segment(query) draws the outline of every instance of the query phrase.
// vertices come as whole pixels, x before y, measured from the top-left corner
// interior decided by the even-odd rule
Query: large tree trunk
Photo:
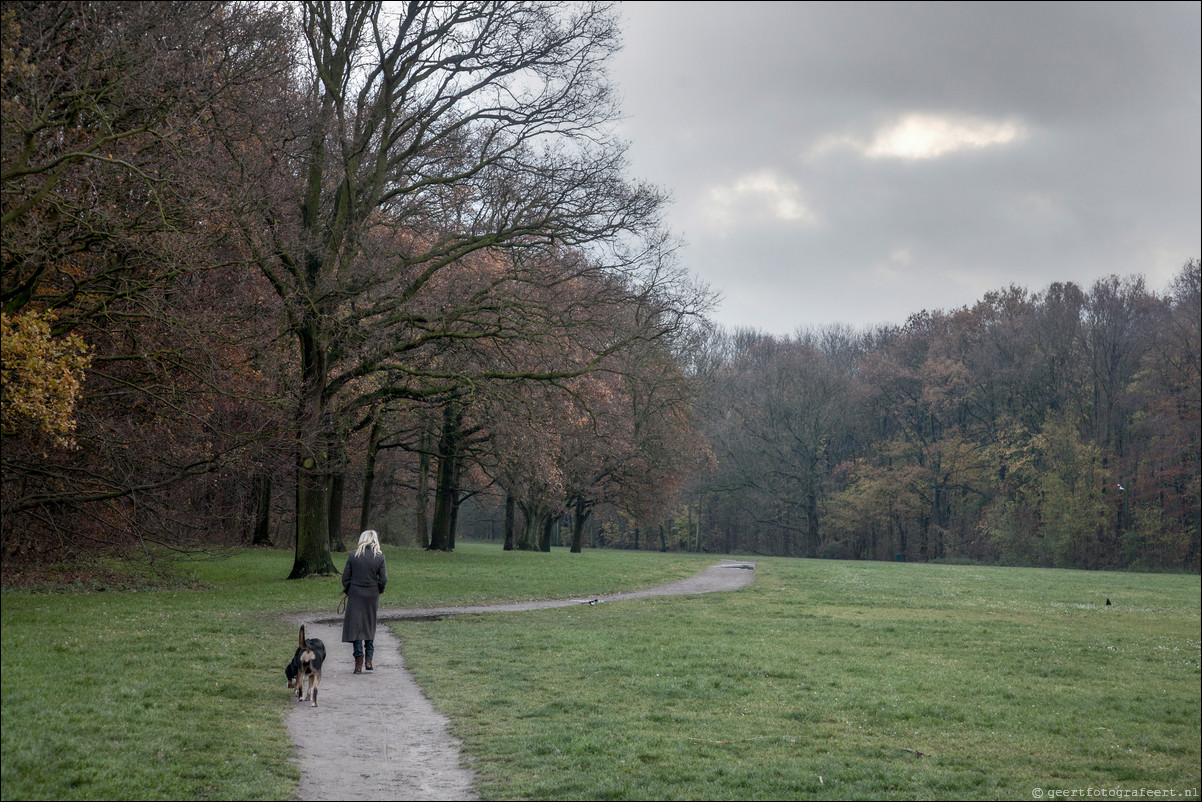
[[[329,496],[328,509],[328,533],[331,552],[345,552],[347,549],[342,537],[342,526],[345,495],[345,477],[347,458],[345,446],[337,440],[331,427],[327,434],[327,453],[329,457],[330,473],[328,481]]]
[[[298,417],[297,510],[295,560],[289,579],[336,572],[329,550],[329,499],[327,486],[329,466],[325,393],[328,377],[328,352],[321,310],[310,306],[304,310],[296,328],[301,362],[301,395]],[[306,198],[302,209],[303,227],[308,233],[317,231],[317,209],[321,191],[321,173],[324,136],[313,137]],[[303,280],[309,290],[319,285],[325,260],[317,251],[307,249],[304,257]]]
[[[325,452],[326,438],[321,430],[323,419],[320,387],[324,385],[325,354],[316,346],[315,327],[305,330],[302,342],[305,393],[298,416],[298,432],[300,447],[297,458],[296,507],[296,540],[294,565],[288,579],[295,579],[317,574],[331,574],[336,572],[329,548],[328,456]]]
[[[522,538],[518,545],[519,550],[536,551],[540,550],[540,541],[544,523],[549,515],[547,509],[539,504],[520,504],[525,518],[525,524]]]
[[[591,516],[591,505],[581,497],[577,497],[573,509],[573,528],[570,553],[582,553],[583,531],[587,519]]]
[[[371,529],[371,510],[372,496],[380,436],[380,424],[377,418],[373,423],[370,435],[365,462],[364,476],[359,524],[359,531],[361,532]]]
[[[429,550],[449,551],[453,549],[452,531],[454,504],[457,488],[461,416],[458,403],[450,400],[443,408],[443,426],[438,449],[439,461],[436,482],[434,515]]]
[[[453,503],[453,493],[454,455],[440,454],[436,481],[434,514],[431,530],[430,542],[427,548],[434,550],[447,551],[451,550],[450,533]]]
[[[345,474],[343,469],[339,468],[329,476],[329,488],[330,498],[328,508],[328,526],[331,552],[346,552],[347,548],[342,538],[342,517],[343,517]]]
[[[297,473],[297,519],[296,528],[297,536],[293,569],[288,578],[295,579],[317,574],[332,574],[336,572],[331,556],[328,539],[328,497],[325,483],[328,475],[324,469],[319,468],[313,456],[303,452],[298,456]]]

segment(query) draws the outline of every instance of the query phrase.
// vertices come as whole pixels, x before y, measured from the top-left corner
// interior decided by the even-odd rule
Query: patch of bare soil
[[[307,702],[298,702],[287,723],[296,746],[302,777],[297,796],[298,800],[476,800],[472,773],[460,752],[461,743],[448,733],[448,720],[430,704],[405,666],[398,639],[383,625],[376,630],[374,671],[354,676],[350,644],[341,643],[341,619],[322,614],[305,621],[307,637],[321,638],[328,649],[316,708]],[[446,617],[465,614],[526,611],[593,603],[608,603],[652,596],[693,594],[735,590],[754,580],[754,563],[727,560],[685,580],[644,590],[599,597],[467,607],[403,609],[380,608],[379,621]]]

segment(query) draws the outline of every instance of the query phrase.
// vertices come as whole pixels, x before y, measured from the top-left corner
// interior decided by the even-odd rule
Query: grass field
[[[732,595],[649,600],[508,616],[397,624],[410,668],[477,759],[484,797],[492,799],[1032,799],[1036,789],[1198,789],[1199,780],[1199,577],[902,564],[760,559],[755,585]]]
[[[396,624],[410,668],[474,756],[482,793],[489,799],[1029,799],[1059,789],[1151,789],[1198,794],[1200,758],[1200,577],[883,563],[758,559],[755,585],[738,592]],[[298,776],[283,722],[292,705],[280,677],[296,633],[281,616],[303,610],[332,611],[340,590],[335,577],[286,583],[291,554],[258,550],[189,566],[203,590],[3,595],[3,799],[290,799]],[[504,553],[495,545],[464,544],[452,555],[389,549],[389,606],[431,606],[603,594],[670,581],[712,564],[714,557],[599,551],[579,555]]]

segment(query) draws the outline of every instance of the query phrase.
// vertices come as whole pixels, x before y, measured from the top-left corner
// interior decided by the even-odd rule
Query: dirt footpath
[[[448,719],[433,707],[405,667],[398,640],[385,625],[377,628],[373,671],[354,676],[350,644],[341,643],[341,619],[322,614],[305,621],[307,636],[323,639],[327,649],[317,708],[308,703],[297,703],[287,722],[296,747],[302,775],[297,800],[476,800],[472,773],[460,753],[460,742],[448,733]],[[538,610],[596,602],[607,603],[652,596],[694,594],[738,589],[754,580],[753,562],[725,561],[693,577],[671,584],[603,597],[465,607],[404,609],[380,608],[378,620],[417,619],[479,613]]]

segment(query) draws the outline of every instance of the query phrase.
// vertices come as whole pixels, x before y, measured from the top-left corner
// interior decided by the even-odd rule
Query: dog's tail
[[[305,626],[302,624],[299,631],[299,644],[300,648],[306,648]]]

